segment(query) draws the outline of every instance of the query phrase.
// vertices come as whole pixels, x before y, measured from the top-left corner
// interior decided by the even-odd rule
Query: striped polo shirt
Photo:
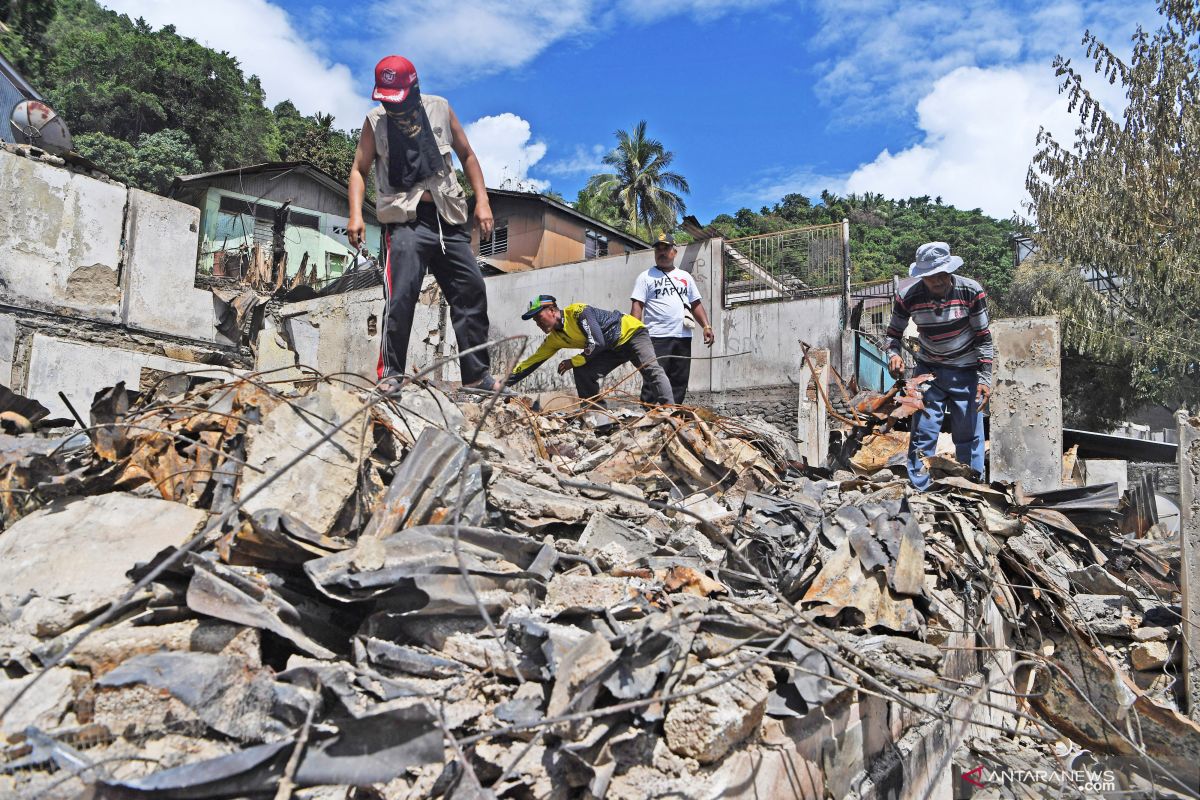
[[[895,296],[891,318],[887,331],[887,346],[889,353],[899,354],[904,331],[911,317],[917,328],[920,351],[918,360],[936,366],[978,369],[980,383],[991,384],[993,345],[989,327],[986,293],[977,281],[953,274],[953,285],[946,297],[935,297],[922,281],[918,280]]]

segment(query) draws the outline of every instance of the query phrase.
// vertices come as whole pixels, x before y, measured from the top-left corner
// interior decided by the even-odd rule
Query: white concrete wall
[[[722,308],[720,239],[682,245],[676,263],[695,276],[718,339],[711,351],[704,347],[698,330],[694,336],[691,392],[720,391],[779,385],[798,380],[802,362],[799,340],[840,354],[840,297],[834,296]],[[629,295],[638,274],[653,265],[653,253],[643,251],[584,262],[488,278],[486,282],[492,339],[523,337],[499,346],[492,355],[493,370],[498,376],[536,348],[543,336],[534,323],[519,319],[530,299],[539,294],[553,294],[562,306],[577,301],[628,313]],[[373,377],[380,339],[367,334],[369,315],[377,316],[377,329],[382,329],[382,292],[379,288],[287,305],[282,311],[287,332],[297,349],[300,363],[327,373],[345,371]],[[428,365],[438,355],[438,306],[435,295],[425,292],[418,306],[409,352],[409,369]],[[573,390],[571,376],[558,376],[551,361],[521,384],[524,391]],[[448,317],[444,322],[446,340],[442,352],[450,355],[457,347]],[[440,376],[446,380],[458,380],[457,364],[450,362]],[[620,370],[610,377],[619,381],[628,370]],[[637,378],[629,387],[637,391]]]
[[[704,347],[698,330],[694,335],[690,392],[720,391],[785,384],[798,379],[802,361],[799,341],[840,353],[840,296],[836,296],[722,307],[721,240],[706,240],[681,246],[676,265],[695,275],[717,339],[711,351]],[[537,293],[552,294],[563,304],[577,301],[629,312],[629,295],[637,275],[654,264],[652,251],[642,251],[610,258],[489,278],[487,282],[492,336],[527,335],[526,354],[536,348],[542,336],[533,323],[520,321],[520,314]],[[561,378],[547,365],[524,382],[532,389],[573,388],[570,375]],[[504,353],[511,361],[521,347],[519,343],[506,346]]]
[[[44,310],[65,310],[92,319],[110,322],[120,319],[120,287],[118,281],[127,188],[86,177],[58,167],[0,150],[0,300],[11,305]]]
[[[126,239],[130,244],[123,273],[122,321],[132,328],[213,342],[216,337],[214,299],[212,292],[194,287],[200,212],[197,208],[137,189],[130,189],[125,229]]]
[[[120,323],[137,330],[211,343],[218,341],[214,300],[210,291],[195,288],[199,209],[153,194],[88,177],[59,166],[0,150],[0,302],[25,309],[69,315],[106,323]],[[0,380],[8,380],[0,363]]]
[[[128,389],[138,389],[142,367],[171,372],[187,372],[224,379],[232,377],[227,370],[205,369],[202,364],[177,360],[158,355],[34,334],[28,372],[28,382],[23,393],[39,401],[48,408],[54,417],[70,417],[69,411],[57,394],[62,390],[85,420],[93,398],[97,391],[123,381]]]
[[[800,341],[804,341],[814,348],[828,350],[833,354],[840,353],[840,295],[784,301],[741,305],[718,312],[719,324],[715,323],[720,350],[715,346],[713,355],[728,355],[712,361],[712,378],[714,390],[720,391],[750,387],[779,385],[798,380],[803,363]]]
[[[560,307],[577,302],[628,313],[630,306],[630,294],[637,275],[655,264],[652,251],[640,251],[578,263],[487,278],[488,302],[492,339],[519,336],[525,339],[507,343],[493,353],[493,368],[498,374],[535,350],[543,337],[534,322],[519,319],[532,298],[540,294],[548,294],[557,298]],[[675,263],[695,277],[706,308],[712,316],[713,258],[713,241],[704,241],[681,246]],[[570,374],[559,376],[553,367],[559,359],[554,357],[538,371],[522,382],[523,391],[541,391],[555,389],[573,391],[574,384]],[[711,386],[710,362],[697,361],[692,364],[691,390],[706,391]],[[697,330],[693,347],[693,356],[701,356],[705,350]],[[635,394],[640,387],[639,379],[626,384]],[[617,381],[630,370],[619,370],[610,377]],[[713,319],[714,330],[721,330]]]

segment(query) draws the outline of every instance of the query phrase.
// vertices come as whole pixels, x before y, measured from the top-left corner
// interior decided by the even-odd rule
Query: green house
[[[197,268],[201,274],[238,277],[229,267],[254,248],[270,254],[274,245],[274,230],[284,205],[288,204],[283,227],[283,240],[289,278],[303,266],[310,275],[314,267],[320,282],[339,277],[353,262],[354,254],[346,236],[348,201],[347,186],[308,162],[277,162],[253,165],[209,173],[176,177],[168,195],[201,209],[201,231]],[[373,208],[364,203],[363,216],[366,225],[365,248],[374,256],[382,254],[382,231]]]

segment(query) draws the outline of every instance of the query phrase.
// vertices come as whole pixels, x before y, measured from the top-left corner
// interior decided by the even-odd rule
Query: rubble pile
[[[1029,751],[1049,765],[1122,758],[1121,789],[1188,793],[1200,764],[1200,729],[1178,712],[1178,544],[1123,535],[1115,486],[1025,495],[1017,486],[976,484],[960,464],[937,459],[933,492],[917,494],[890,469],[830,473],[801,466],[792,439],[767,423],[723,419],[699,409],[584,408],[560,397],[532,408],[520,398],[459,397],[415,381],[388,395],[334,377],[274,383],[267,375],[135,395],[119,385],[97,395],[87,435],[30,431],[0,436],[0,663],[0,795],[35,797],[423,797],[874,796],[921,780],[911,769],[922,731],[939,724],[972,734],[954,757],[962,767],[983,756],[1000,766]]]

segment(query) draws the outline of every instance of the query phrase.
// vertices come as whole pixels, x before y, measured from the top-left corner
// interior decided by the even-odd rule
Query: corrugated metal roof
[[[171,196],[182,186],[199,183],[204,183],[220,177],[273,172],[282,173],[296,171],[308,174],[315,180],[348,200],[348,186],[309,162],[300,161],[294,162],[270,162],[241,166],[224,170],[176,177],[171,185]]]

